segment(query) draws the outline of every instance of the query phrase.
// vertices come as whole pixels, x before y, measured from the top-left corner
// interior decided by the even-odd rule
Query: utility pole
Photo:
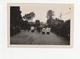
[[[62,18],[62,13],[61,11],[59,18],[60,17],[61,20]]]
[[[62,16],[65,15],[70,14],[70,12],[68,12],[64,14],[63,15],[61,11],[59,18],[62,19]],[[71,7],[68,9],[71,10]]]

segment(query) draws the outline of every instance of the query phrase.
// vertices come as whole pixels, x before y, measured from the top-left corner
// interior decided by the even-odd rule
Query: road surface
[[[49,34],[44,34],[44,35],[40,33],[36,32],[33,33],[25,31],[21,31],[20,33],[16,34],[16,35],[11,37],[10,39],[10,43],[13,44],[17,44],[21,45],[19,44],[23,45],[27,45],[25,44],[30,45],[69,45],[69,41],[62,37],[55,35],[57,34],[51,33],[48,35]]]

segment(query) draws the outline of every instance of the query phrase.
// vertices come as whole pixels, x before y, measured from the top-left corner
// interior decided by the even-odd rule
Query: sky
[[[38,19],[39,20],[42,22],[46,22],[47,20],[46,16],[48,11],[49,10],[53,10],[55,14],[54,18],[59,18],[59,17],[62,11],[62,15],[61,19],[65,21],[72,18],[73,10],[73,5],[69,4],[20,4],[20,10],[22,11],[21,15],[24,16],[26,14],[31,13],[29,12],[34,12],[35,13],[35,17],[33,18],[33,22]]]

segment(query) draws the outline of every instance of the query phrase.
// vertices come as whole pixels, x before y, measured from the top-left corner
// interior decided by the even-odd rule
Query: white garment
[[[45,32],[45,28],[42,28],[42,32]]]
[[[52,29],[47,27],[46,30],[46,32],[50,32],[51,30]]]
[[[35,27],[31,26],[31,30],[34,30],[34,28]]]

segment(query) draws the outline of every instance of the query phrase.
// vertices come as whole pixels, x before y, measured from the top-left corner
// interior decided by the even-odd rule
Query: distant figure
[[[28,23],[27,29],[29,33],[30,30],[30,25]]]
[[[31,26],[31,32],[34,32],[34,26]]]
[[[37,27],[37,31],[40,33],[41,28],[39,27]]]
[[[42,34],[45,34],[45,28],[42,28]]]
[[[60,30],[59,32],[60,28],[58,26],[57,28],[57,36],[61,35],[60,34]]]
[[[46,29],[46,33],[49,34],[50,34],[51,28],[47,27]]]

